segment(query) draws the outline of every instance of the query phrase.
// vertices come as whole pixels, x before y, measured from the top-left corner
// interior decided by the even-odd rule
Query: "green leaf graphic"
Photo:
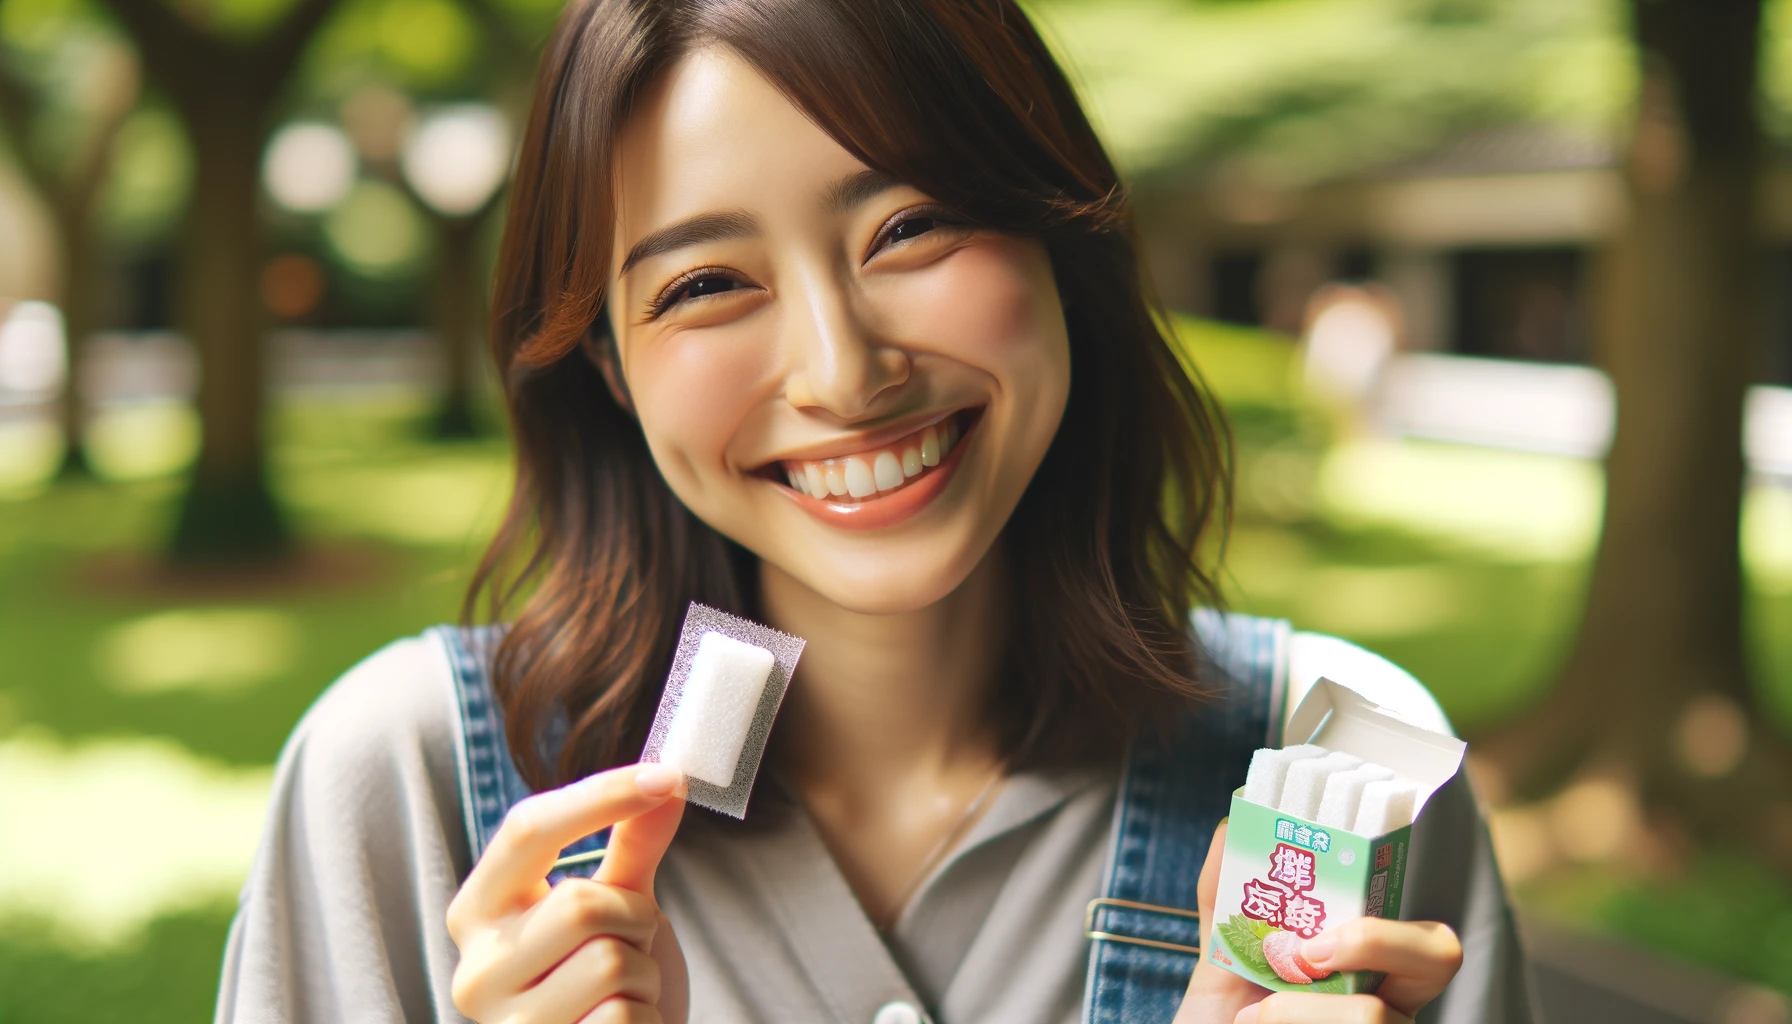
[[[1309,991],[1334,994],[1348,994],[1349,990],[1345,973],[1339,972],[1322,979],[1313,981]]]
[[[1241,964],[1255,971],[1273,973],[1262,953],[1262,938],[1273,930],[1266,923],[1240,915],[1233,915],[1219,926],[1223,938]]]

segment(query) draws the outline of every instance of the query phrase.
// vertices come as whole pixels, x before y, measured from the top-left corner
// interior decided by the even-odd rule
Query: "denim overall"
[[[1232,791],[1242,785],[1252,750],[1279,741],[1290,629],[1287,622],[1197,610],[1194,628],[1212,670],[1202,676],[1223,687],[1221,696],[1187,717],[1167,742],[1134,746],[1121,781],[1102,897],[1090,903],[1086,929],[1091,939],[1083,1018],[1086,1024],[1169,1022],[1174,1015],[1198,958],[1202,926],[1195,913],[1197,880],[1216,824],[1228,811]],[[449,652],[460,705],[462,731],[457,752],[463,809],[473,858],[480,857],[511,806],[532,793],[514,768],[486,671],[494,630],[434,627]],[[604,831],[567,847],[549,882],[591,873],[608,837]]]

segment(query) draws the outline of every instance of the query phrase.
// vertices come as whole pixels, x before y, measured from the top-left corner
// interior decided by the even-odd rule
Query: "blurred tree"
[[[1642,81],[1628,153],[1629,220],[1607,248],[1600,273],[1599,349],[1617,389],[1619,417],[1607,467],[1604,521],[1583,621],[1560,683],[1542,704],[1482,749],[1498,758],[1521,796],[1549,792],[1580,771],[1632,785],[1658,824],[1706,838],[1726,837],[1792,865],[1792,757],[1752,689],[1743,642],[1739,523],[1746,468],[1741,447],[1744,396],[1760,362],[1763,256],[1758,195],[1764,160],[1757,106],[1761,11],[1759,0],[1630,0]]]
[[[475,437],[482,431],[475,409],[476,366],[485,323],[490,286],[477,242],[486,219],[501,202],[502,190],[495,190],[477,209],[457,215],[440,212],[435,203],[421,203],[434,214],[441,244],[434,267],[432,286],[435,330],[443,345],[447,374],[442,401],[432,424],[438,438]],[[540,48],[519,16],[530,13],[501,5],[501,0],[465,0],[466,11],[478,24],[487,51],[493,93],[512,124],[521,124],[528,99],[528,86]]]
[[[265,558],[285,548],[287,531],[267,483],[264,461],[264,311],[256,288],[265,248],[259,205],[260,157],[273,126],[270,112],[312,36],[337,0],[284,0],[169,4],[159,0],[103,0],[133,38],[148,76],[167,93],[185,122],[194,155],[193,195],[180,226],[176,320],[197,348],[202,372],[198,402],[203,434],[200,451],[172,538],[171,555],[182,562]]]
[[[45,10],[9,18],[8,27],[37,38],[35,46],[10,37],[0,44],[0,119],[19,167],[45,204],[58,233],[58,305],[63,314],[68,364],[60,413],[66,445],[58,476],[80,479],[91,475],[83,445],[87,411],[80,388],[86,338],[101,324],[103,300],[98,273],[104,248],[97,224],[116,139],[139,97],[139,71],[131,51],[97,24],[71,25],[66,11]],[[79,68],[75,73],[54,74],[53,68],[71,63]]]

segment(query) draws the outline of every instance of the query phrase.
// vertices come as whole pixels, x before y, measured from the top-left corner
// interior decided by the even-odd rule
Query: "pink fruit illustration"
[[[1314,977],[1308,973],[1310,965],[1304,971],[1302,965],[1304,961],[1299,957],[1298,949],[1302,939],[1293,933],[1278,930],[1271,932],[1261,940],[1264,958],[1280,979],[1291,984],[1310,984]]]
[[[1300,943],[1295,943],[1295,948],[1292,955],[1294,963],[1298,969],[1314,980],[1319,980],[1330,976],[1334,971],[1317,968],[1307,961],[1300,951]]]

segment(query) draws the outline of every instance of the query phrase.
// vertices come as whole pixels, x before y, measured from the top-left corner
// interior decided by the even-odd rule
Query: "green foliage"
[[[1143,177],[1189,165],[1236,159],[1280,180],[1297,183],[1355,171],[1419,152],[1470,126],[1540,119],[1603,131],[1624,111],[1633,83],[1631,52],[1616,0],[1314,0],[1196,5],[1176,0],[1034,0],[1030,8],[1082,91],[1098,127],[1123,167]]]
[[[471,75],[483,53],[479,30],[466,8],[452,0],[347,0],[344,8],[325,26],[308,57],[307,76],[326,92],[338,89],[341,81],[369,73],[387,79],[404,88],[429,93],[455,89]]]
[[[174,8],[195,25],[229,39],[247,42],[263,36],[285,19],[298,0],[159,0]],[[158,2],[158,0],[134,0],[134,2]]]
[[[193,158],[184,126],[176,114],[161,102],[151,102],[136,110],[121,128],[113,144],[113,167],[102,202],[103,220],[113,237],[127,243],[161,236],[175,225],[191,188]]]

